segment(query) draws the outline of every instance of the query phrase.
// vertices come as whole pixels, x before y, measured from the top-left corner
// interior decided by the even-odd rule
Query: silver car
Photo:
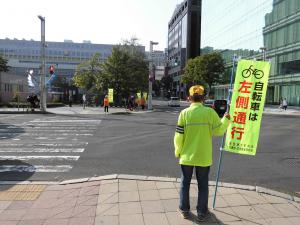
[[[168,102],[168,106],[175,107],[180,107],[180,102],[178,97],[171,97],[169,101]]]

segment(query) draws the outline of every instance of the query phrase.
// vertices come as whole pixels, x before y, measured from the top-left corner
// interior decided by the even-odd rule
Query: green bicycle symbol
[[[253,76],[257,79],[260,79],[264,76],[264,72],[262,70],[254,69],[253,70],[253,65],[252,65],[248,68],[243,70],[242,72],[242,76],[245,78],[247,78],[251,76],[251,75],[255,75]]]

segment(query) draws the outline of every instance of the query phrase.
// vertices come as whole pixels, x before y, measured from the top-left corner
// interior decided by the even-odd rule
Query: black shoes
[[[205,214],[198,214],[197,217],[197,221],[202,222],[207,221],[209,218],[210,220],[211,214],[208,210]]]
[[[178,209],[178,211],[183,219],[187,219],[190,218],[190,211],[184,211],[180,209]]]

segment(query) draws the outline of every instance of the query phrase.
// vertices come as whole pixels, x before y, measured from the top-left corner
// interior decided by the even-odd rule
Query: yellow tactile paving
[[[38,198],[38,197],[45,188],[47,186],[43,185],[33,185],[29,184],[31,185],[1,185],[0,188],[0,201],[17,200],[21,200],[25,201],[34,200]]]
[[[17,196],[13,199],[15,200],[30,201],[35,200],[39,197],[40,193],[41,192],[19,192]]]

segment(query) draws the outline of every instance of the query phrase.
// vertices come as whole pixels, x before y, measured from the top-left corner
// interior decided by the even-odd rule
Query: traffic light
[[[49,68],[49,71],[51,75],[54,74],[54,66],[52,64]]]
[[[178,57],[176,57],[175,60],[174,65],[177,66],[178,64]]]

